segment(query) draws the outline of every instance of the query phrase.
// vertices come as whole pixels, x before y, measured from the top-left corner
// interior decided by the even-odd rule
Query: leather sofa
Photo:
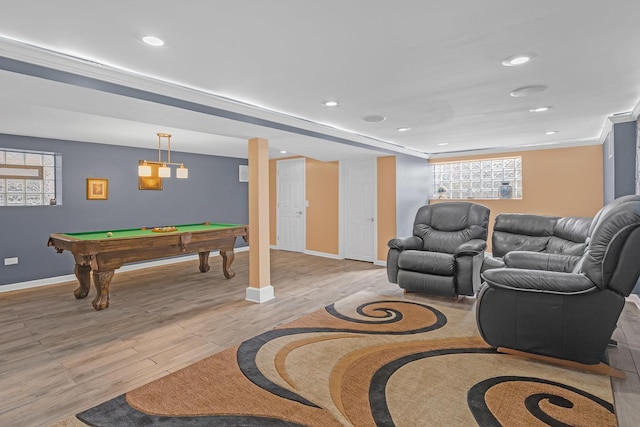
[[[569,273],[565,270],[566,266],[546,263],[545,259],[553,255],[539,252],[513,252],[522,256],[530,266],[526,268],[504,268],[490,269],[482,273],[484,282],[478,294],[476,309],[476,319],[479,331],[484,340],[493,347],[500,347],[592,365],[601,361],[625,302],[625,298],[634,288],[640,276],[640,264],[637,257],[640,252],[640,196],[624,196],[605,206],[594,218],[590,225],[582,254]]]
[[[571,271],[584,252],[588,232],[592,222],[592,218],[578,217],[562,217],[527,214],[501,214],[496,217],[492,234],[492,254],[485,256],[482,268],[482,272],[493,268],[512,267],[516,264],[521,268],[529,268],[527,262],[531,258],[518,251],[523,251],[544,253],[550,255],[543,258],[536,258],[536,263],[542,259],[546,262],[554,264],[549,268],[556,269],[561,266],[563,271]]]
[[[460,295],[474,295],[481,283],[480,274],[486,243],[490,210],[482,205],[469,202],[444,202],[423,206],[419,209],[416,215],[413,228],[413,236],[391,239],[388,243],[387,270],[388,280],[392,283],[396,283],[406,291],[453,297]]]

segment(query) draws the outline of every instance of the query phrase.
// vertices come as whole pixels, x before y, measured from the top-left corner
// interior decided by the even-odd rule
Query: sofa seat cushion
[[[453,276],[454,272],[454,258],[453,254],[411,250],[407,250],[399,254],[398,261],[398,265],[400,269],[435,275],[449,276]]]

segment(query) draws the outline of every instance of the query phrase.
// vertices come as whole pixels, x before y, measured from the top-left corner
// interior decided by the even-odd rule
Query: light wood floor
[[[385,268],[357,261],[335,260],[282,251],[272,251],[272,281],[277,299],[261,304],[244,301],[248,278],[248,252],[238,253],[232,266],[238,275],[231,281],[223,278],[218,257],[210,259],[211,272],[199,273],[196,261],[115,274],[111,290],[111,307],[96,313],[90,303],[96,289],[85,300],[75,300],[71,292],[77,285],[73,282],[28,290],[0,293],[0,426],[47,426],[245,340],[257,334],[316,310],[347,296],[362,291],[391,296],[404,297],[398,286],[387,283]],[[626,380],[613,380],[616,408],[621,426],[640,426],[640,381],[638,375],[640,364],[640,313],[635,305],[627,303],[614,337],[619,341],[618,347],[610,349],[611,364],[627,372]],[[466,298],[459,302],[448,299],[417,296],[425,301],[474,309],[474,298]]]

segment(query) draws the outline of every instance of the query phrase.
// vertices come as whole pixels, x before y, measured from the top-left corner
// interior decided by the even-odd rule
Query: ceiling
[[[192,0],[180,6],[174,0],[90,2],[82,0],[62,0],[54,2],[5,2],[0,19],[0,133],[35,136],[141,147],[156,148],[156,132],[172,133],[172,150],[246,158],[248,138],[261,137],[269,140],[271,158],[300,154],[327,161],[398,152],[427,158],[458,153],[598,143],[609,116],[635,118],[640,98],[640,3],[636,0],[609,2],[573,0],[450,0],[446,2],[361,0],[271,0]],[[533,53],[533,60],[521,66],[503,66],[501,62],[510,55]],[[533,85],[545,85],[547,90],[525,97],[509,96],[514,89]],[[140,41],[144,35],[154,35],[166,41],[163,47],[151,47]],[[337,108],[321,105],[326,100],[339,100]],[[384,121],[365,121],[366,116],[383,116]],[[552,107],[536,114],[529,110],[543,106]]]

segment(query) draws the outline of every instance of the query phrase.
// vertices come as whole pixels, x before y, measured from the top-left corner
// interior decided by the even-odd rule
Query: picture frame
[[[147,177],[138,177],[138,190],[163,190],[163,181],[161,177],[159,177],[158,169],[163,163],[148,161],[140,160],[139,165],[145,164],[151,167],[151,176]]]
[[[108,179],[104,178],[86,178],[86,200],[108,200]]]

